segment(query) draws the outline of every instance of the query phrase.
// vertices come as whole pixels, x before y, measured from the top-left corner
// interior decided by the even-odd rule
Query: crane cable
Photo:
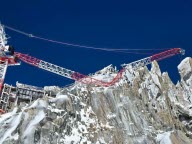
[[[140,51],[153,51],[162,50],[166,50],[169,48],[164,49],[166,48],[162,49],[116,49],[106,48],[102,48],[90,46],[76,44],[64,42],[53,40],[46,38],[38,36],[28,33],[22,31],[8,26],[6,25],[2,25],[6,28],[10,30],[26,36],[29,37],[34,38],[45,41],[54,43],[63,45],[68,46],[81,48],[88,49],[98,50],[112,52],[126,53],[139,54],[151,54],[153,53],[149,53],[137,52]]]

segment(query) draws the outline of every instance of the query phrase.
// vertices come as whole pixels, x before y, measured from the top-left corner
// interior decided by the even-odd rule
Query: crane
[[[14,48],[8,45],[7,44],[7,37],[6,37],[4,29],[2,25],[0,23],[0,92],[1,94],[3,89],[4,83],[4,81],[7,69],[8,66],[19,65],[21,64],[17,61],[17,57],[14,55]],[[1,105],[3,101],[1,95],[0,98],[0,105]],[[2,109],[0,109],[0,114],[6,112]]]
[[[2,90],[3,84],[6,72],[8,66],[20,65],[20,63],[16,60],[18,60],[16,56],[12,55],[14,54],[14,48],[8,45],[7,44],[7,39],[5,33],[4,28],[0,23],[0,93]]]
[[[122,65],[123,67],[111,81],[109,82],[104,81],[93,78],[94,77],[84,75],[78,72],[73,71],[56,65],[42,60],[36,58],[28,55],[17,52],[11,51],[12,55],[10,56],[4,55],[6,56],[0,56],[0,62],[4,62],[7,61],[7,65],[19,65],[18,60],[16,59],[20,59],[20,60],[29,64],[45,70],[70,79],[86,84],[92,84],[102,86],[110,86],[112,85],[121,79],[123,73],[126,69],[128,67],[132,67],[133,69],[137,69],[138,67],[142,67],[147,65],[151,63],[152,61],[156,60],[156,61],[179,54],[184,54],[185,52],[183,49],[179,48],[174,48],[169,50],[168,50],[151,56],[131,63]],[[2,52],[6,51],[10,51],[10,48],[6,47],[7,41],[3,25],[0,24],[0,51]],[[16,32],[32,37],[34,37],[53,42],[55,42],[55,41],[35,36],[31,34],[28,34],[7,26],[4,26],[7,28]],[[87,46],[83,46],[65,43],[63,44],[68,45],[70,45],[84,47],[88,48]],[[93,49],[97,49],[99,48],[95,48]]]
[[[22,61],[29,64],[39,68],[56,74],[73,80],[78,81],[85,84],[91,84],[99,86],[110,86],[114,84],[121,79],[122,75],[126,68],[130,67],[130,66],[134,69],[145,66],[151,63],[156,60],[157,61],[170,57],[175,55],[180,54],[184,55],[185,51],[184,49],[178,48],[172,48],[172,49],[159,53],[153,55],[149,57],[136,61],[132,62],[128,64],[124,64],[122,65],[123,67],[112,80],[113,81],[107,82],[93,78],[94,77],[84,75],[78,72],[73,71],[56,65],[42,60],[36,58],[28,55],[17,52],[15,52],[16,57]]]
[[[80,82],[85,84],[89,84],[99,86],[105,86],[105,87],[113,85],[121,79],[124,71],[128,68],[130,67],[134,69],[145,66],[151,63],[156,60],[157,61],[179,54],[184,54],[186,50],[179,48],[175,48],[159,53],[153,55],[140,60],[125,64],[122,65],[123,67],[110,82],[103,81],[92,77],[91,76],[87,76],[75,71],[70,70],[42,60],[28,55],[17,52],[14,52],[14,48],[10,46],[7,45],[7,40],[3,26],[0,23],[0,92],[1,94],[3,88],[4,80],[8,66],[17,65],[21,65],[19,64],[18,59],[33,66],[37,67],[64,77]],[[89,48],[89,47],[70,44],[65,43],[65,44],[70,45]],[[0,109],[0,113],[5,113],[6,110],[3,108],[4,109]],[[0,97],[0,105],[3,101],[2,98],[2,94]],[[22,33],[25,35],[27,34],[17,30],[16,29],[17,32]],[[37,38],[43,39],[44,38],[36,37]],[[11,28],[11,29],[15,31],[16,30]],[[33,35],[29,35],[30,37]],[[52,39],[51,42],[53,42]]]
[[[2,25],[0,23],[0,93],[2,90],[3,85],[6,72],[8,66],[20,65],[21,64],[17,61],[17,57],[14,55],[14,48],[11,46],[7,45],[7,37],[6,37],[4,29]]]

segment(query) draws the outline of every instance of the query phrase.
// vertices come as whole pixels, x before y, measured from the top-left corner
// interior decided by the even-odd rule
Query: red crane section
[[[175,48],[168,50],[154,55],[150,57],[152,62],[153,61],[155,61],[153,60],[159,61],[159,60],[167,58],[173,56],[177,54],[181,54],[184,55],[185,54],[185,50],[180,48]]]
[[[42,60],[29,56],[29,55],[16,52],[14,54],[21,60],[26,63],[30,64],[31,65],[38,66],[38,63]]]
[[[64,68],[61,67],[44,61],[30,56],[29,55],[16,52],[15,53],[16,56],[21,60],[29,64],[37,67],[51,72],[62,76],[68,78],[78,81],[85,84],[91,84],[101,86],[110,86],[114,84],[119,81],[122,77],[122,75],[125,70],[128,66],[130,66],[135,69],[139,67],[145,66],[149,64],[153,61],[156,60],[156,61],[164,59],[168,57],[170,57],[177,54],[184,54],[185,51],[183,49],[179,48],[175,48],[168,50],[151,56],[134,62],[127,64],[123,64],[124,68],[117,73],[117,75],[109,82],[104,81],[96,79],[90,76],[87,76],[77,72]]]

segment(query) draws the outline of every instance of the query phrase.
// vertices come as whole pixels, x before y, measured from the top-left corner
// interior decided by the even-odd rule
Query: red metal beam
[[[16,52],[14,54],[21,60],[29,64],[36,66],[38,66],[38,64],[39,64],[41,60],[34,57],[29,56],[29,55]]]
[[[169,50],[153,55],[149,58],[151,58],[151,61],[157,60],[156,61],[164,59],[172,56],[178,54],[182,53],[182,49],[180,48],[174,48]]]

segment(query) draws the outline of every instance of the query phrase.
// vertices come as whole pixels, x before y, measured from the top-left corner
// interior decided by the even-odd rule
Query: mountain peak
[[[191,77],[192,65],[191,58],[186,58],[179,64],[178,69],[181,75],[181,81],[174,85],[166,72],[161,73],[160,69],[157,62],[152,62],[152,67],[150,72],[146,67],[142,67],[136,70],[129,68],[124,71],[122,79],[113,86],[109,87],[105,87],[90,85],[79,85],[77,82],[69,87],[61,88],[53,86],[47,87],[43,89],[53,94],[52,97],[48,96],[43,97],[29,103],[25,101],[20,101],[18,105],[7,113],[0,116],[0,143],[49,143],[47,144],[55,143],[93,143],[97,144],[114,143],[132,143],[181,143],[192,144],[192,132],[191,128],[192,114],[192,88]],[[117,69],[110,65],[92,75],[92,77],[96,77],[108,81],[117,74]]]

